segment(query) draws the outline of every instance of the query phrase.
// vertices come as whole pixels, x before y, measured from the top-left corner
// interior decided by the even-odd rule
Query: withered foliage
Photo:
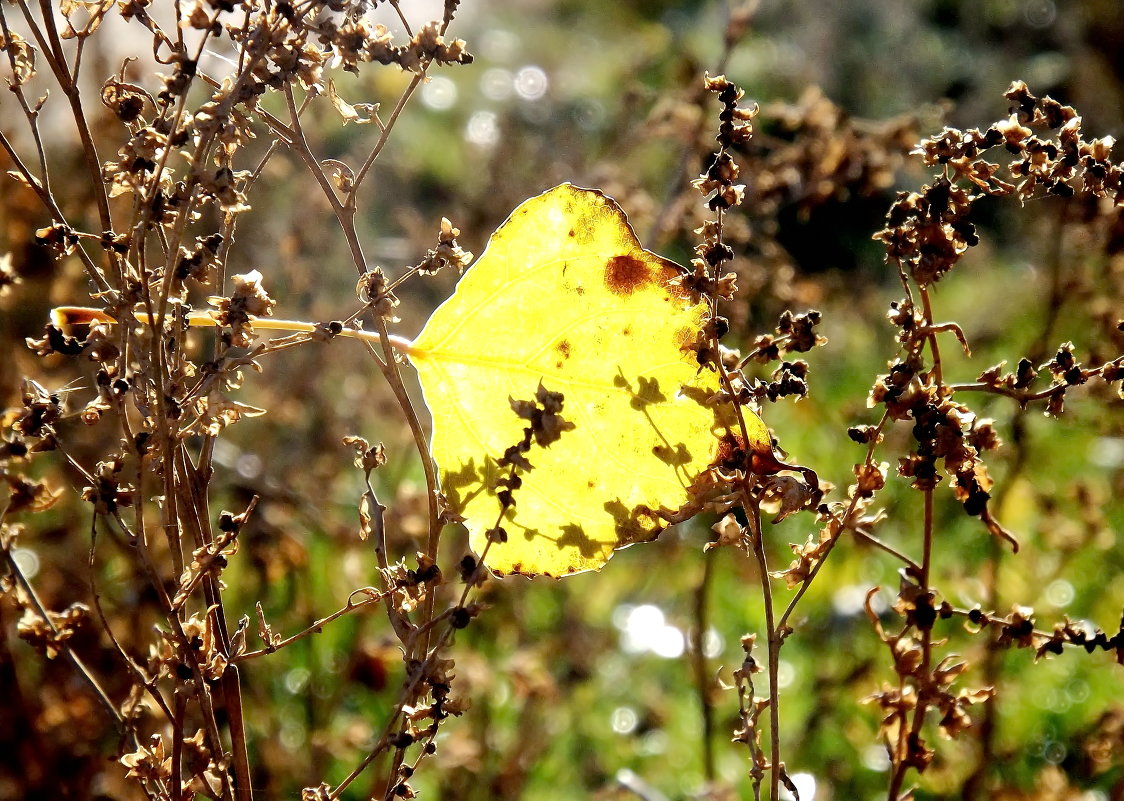
[[[460,3],[448,0],[442,18],[412,27],[402,42],[370,18],[373,3],[341,1],[324,3],[177,2],[161,9],[146,2],[43,4],[40,9],[6,3],[0,9],[1,41],[11,96],[0,142],[7,158],[9,189],[39,199],[42,224],[33,239],[60,266],[81,266],[98,308],[61,317],[27,344],[38,357],[92,362],[94,397],[86,403],[26,379],[20,408],[6,413],[1,469],[6,490],[2,511],[5,602],[20,613],[16,634],[51,661],[64,656],[103,707],[104,722],[116,731],[118,780],[129,779],[149,798],[252,797],[254,782],[247,743],[242,662],[279,651],[344,615],[382,601],[400,641],[407,679],[382,737],[369,744],[353,775],[331,789],[338,796],[368,764],[385,755],[381,794],[409,796],[407,752],[431,753],[438,724],[467,706],[449,694],[454,662],[441,656],[450,632],[467,624],[471,604],[438,613],[434,592],[445,580],[436,566],[439,502],[430,466],[430,541],[413,570],[379,552],[383,587],[357,589],[343,609],[289,638],[275,633],[258,603],[256,629],[264,647],[253,650],[247,616],[235,625],[224,603],[225,572],[241,555],[245,525],[255,517],[256,494],[236,512],[214,511],[216,447],[229,426],[266,412],[238,398],[247,370],[262,371],[261,358],[307,341],[326,341],[343,329],[339,322],[316,326],[310,333],[262,343],[254,322],[272,316],[275,304],[259,268],[233,275],[228,263],[239,223],[251,209],[252,189],[273,157],[288,150],[309,170],[335,213],[362,280],[361,305],[346,324],[373,319],[384,335],[394,298],[381,270],[368,268],[354,226],[357,194],[408,99],[432,71],[473,61],[464,41],[446,35]],[[62,494],[27,463],[45,452],[59,454],[89,512],[87,599],[56,611],[35,591],[17,545],[16,516],[45,511]],[[308,142],[301,116],[324,94],[343,121],[373,123],[380,133],[360,164],[318,158]],[[125,636],[116,610],[103,606],[99,564],[105,538],[131,553],[151,632]],[[92,94],[81,71],[87,42],[109,19],[151,46],[155,78],[145,77],[131,56]],[[395,112],[384,121],[373,104],[346,104],[329,77],[333,69],[357,73],[376,65],[408,75]],[[80,164],[72,176],[47,161],[51,143],[39,113],[55,109],[52,85],[78,130]],[[429,275],[450,266],[462,269],[472,256],[457,245],[457,228],[443,219],[437,245],[412,272]],[[390,351],[372,355],[402,399],[424,458],[425,442]],[[99,667],[117,666],[102,676],[88,667],[72,643],[92,627],[101,628]],[[360,509],[363,532],[382,529],[382,509],[370,494]],[[210,325],[213,349],[205,354],[189,340],[190,326]],[[20,279],[7,253],[1,263],[0,289],[7,295]],[[386,461],[381,450],[362,448],[360,463],[366,474]],[[83,427],[100,430],[101,452],[92,453]],[[7,127],[20,110],[25,129]],[[212,310],[194,311],[202,298]]]
[[[302,800],[329,801],[354,793],[387,799],[417,796],[415,776],[427,768],[469,778],[448,797],[517,797],[551,735],[550,712],[610,646],[574,623],[565,677],[524,650],[499,667],[454,640],[503,598],[478,554],[466,553],[429,454],[427,434],[389,331],[421,277],[463,271],[472,260],[449,219],[398,268],[369,265],[356,221],[371,172],[414,94],[440,70],[473,63],[467,44],[449,34],[461,3],[445,0],[441,19],[412,25],[409,4],[340,0],[320,2],[77,0],[50,7],[0,1],[0,70],[8,84],[0,142],[8,169],[5,202],[27,219],[16,237],[61,276],[81,274],[92,309],[64,314],[27,342],[19,363],[68,364],[90,380],[54,387],[28,377],[0,421],[1,680],[18,673],[40,677],[37,691],[12,699],[11,711],[34,735],[20,792],[51,786],[50,770],[92,753],[73,781],[111,797],[251,799],[300,781]],[[647,123],[667,122],[684,147],[686,167],[653,224],[654,238],[690,237],[691,266],[674,282],[710,314],[683,349],[720,379],[720,393],[702,401],[731,411],[712,468],[695,482],[693,503],[672,521],[716,520],[706,559],[743,557],[758,585],[730,602],[762,609],[762,629],[743,636],[730,694],[697,642],[688,649],[704,721],[700,741],[709,799],[738,795],[717,771],[713,740],[726,733],[742,752],[753,797],[800,796],[783,731],[782,652],[815,614],[804,600],[838,548],[871,548],[900,567],[893,592],[872,587],[863,604],[882,665],[855,670],[887,756],[886,798],[901,801],[942,766],[939,737],[970,744],[975,761],[961,782],[965,798],[1084,798],[1075,776],[1105,776],[1124,761],[1124,712],[1108,707],[1073,747],[1080,770],[1042,769],[1034,791],[1003,784],[993,731],[999,704],[1007,703],[997,653],[1010,649],[1031,664],[1071,651],[1109,672],[1124,662],[1124,621],[1053,620],[998,593],[998,565],[1019,550],[1019,535],[1001,522],[1002,498],[1020,477],[1019,436],[1028,411],[1042,410],[1057,425],[1069,406],[1119,418],[1124,389],[1124,175],[1110,137],[1089,137],[1076,110],[1015,81],[1005,94],[1009,113],[990,125],[920,138],[921,114],[876,123],[853,119],[818,90],[760,108],[726,75],[707,75],[682,104],[656,105]],[[330,502],[329,482],[251,483],[252,459],[225,466],[230,428],[267,412],[247,390],[278,352],[320,348],[364,324],[381,336],[367,353],[393,400],[377,410],[409,435],[390,445],[351,435],[358,500],[347,500],[355,522],[339,538],[368,547],[369,570],[332,566],[347,602],[326,616],[295,602],[285,620],[271,619],[260,601],[237,621],[228,583],[279,585],[309,575],[310,549],[296,531]],[[823,224],[848,203],[882,203],[910,161],[933,174],[919,190],[897,193],[875,239],[902,294],[888,309],[887,361],[865,399],[873,417],[854,423],[834,452],[821,458],[761,455],[747,448],[746,413],[813,397],[826,316],[811,306],[823,289],[803,276],[809,256],[791,224]],[[1093,322],[1082,341],[1061,340],[1049,324],[1031,349],[959,381],[941,347],[971,352],[966,331],[937,313],[936,285],[955,277],[985,237],[978,209],[997,200],[1064,203],[1060,227],[1104,243],[1101,273],[1054,280],[1049,310],[1083,304]],[[357,304],[290,337],[263,338],[275,310],[273,270],[235,245],[258,229],[255,189],[271,166],[286,159],[307,173],[351,258]],[[509,400],[524,436],[498,455],[497,517],[488,542],[519,536],[500,525],[540,447],[564,448],[573,408],[541,382],[534,397]],[[252,708],[268,696],[254,670],[267,659],[281,665],[308,708],[313,772],[287,764],[294,749],[260,733],[287,712]],[[485,736],[449,735],[496,672],[506,671],[518,703],[518,740],[492,769]],[[982,597],[961,604],[939,588],[960,557],[941,545],[946,507],[974,519],[988,556]],[[301,686],[299,646],[344,618],[377,628],[334,671],[339,688]],[[149,42],[155,78],[126,60],[91,92],[86,44],[112,21]],[[1107,532],[1097,488],[1078,485],[1084,519],[1041,521],[1063,554]],[[335,728],[312,708],[359,688],[387,694],[383,718]],[[386,68],[400,89],[389,108],[346,101],[332,76]],[[362,156],[347,162],[314,137],[308,118],[325,111],[371,135]],[[55,161],[45,115],[58,112],[78,131],[78,155],[65,170]],[[53,538],[81,544],[80,573],[27,559]],[[312,422],[326,416],[295,381],[268,411]],[[724,63],[750,27],[754,3],[736,9],[724,38]],[[24,272],[0,253],[0,304],[21,291]],[[764,519],[808,528],[786,550],[770,540]],[[780,304],[766,333],[748,323],[758,295]],[[1005,403],[1015,441],[1005,443],[982,401]],[[841,493],[818,476],[841,458],[854,478]],[[696,589],[696,623],[705,630],[709,571]],[[392,9],[408,34],[397,39],[371,12]],[[912,511],[887,505],[894,485],[916,498]],[[622,774],[616,784],[644,796],[651,788]],[[400,477],[408,459],[420,464],[418,486]],[[62,499],[83,511],[51,523]],[[9,670],[18,646],[37,660]]]

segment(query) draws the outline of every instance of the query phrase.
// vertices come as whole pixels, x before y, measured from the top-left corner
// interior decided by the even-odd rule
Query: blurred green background
[[[790,456],[840,487],[827,500],[839,500],[863,451],[846,437],[847,426],[876,422],[865,402],[872,381],[898,353],[884,310],[902,291],[872,237],[895,194],[930,180],[908,150],[944,124],[981,127],[1008,114],[1003,92],[1016,79],[1079,109],[1087,136],[1120,135],[1124,119],[1124,16],[1113,0],[964,0],[840,3],[762,1],[731,48],[725,44],[733,4],[714,2],[466,2],[450,32],[469,41],[473,65],[434,70],[399,121],[363,198],[362,229],[368,259],[394,275],[422,258],[446,215],[462,230],[461,243],[476,254],[514,205],[562,181],[601,188],[621,201],[646,246],[685,261],[704,210],[685,184],[701,167],[718,109],[700,96],[703,70],[724,71],[762,108],[757,138],[741,156],[750,198],[735,226],[743,291],[733,306],[731,347],[771,330],[780,311],[820,309],[829,344],[810,353],[810,397],[768,406],[762,415]],[[700,518],[617,555],[603,571],[558,582],[508,579],[483,589],[489,610],[455,638],[456,693],[471,699],[471,711],[446,727],[413,783],[426,798],[750,798],[747,752],[729,741],[738,720],[735,692],[714,692],[714,776],[706,777],[702,716],[689,650],[702,648],[708,677],[728,682],[742,659],[740,636],[763,629],[759,577],[750,560],[728,548],[703,554],[713,519]],[[390,394],[360,348],[340,341],[273,356],[239,396],[270,414],[234,426],[216,451],[218,506],[239,510],[253,493],[263,497],[226,579],[228,615],[251,614],[258,599],[277,632],[292,633],[342,605],[353,588],[376,583],[372,550],[358,540],[356,507],[363,483],[340,437],[354,433],[385,442],[391,461],[377,473],[396,555],[410,558],[423,540],[424,500],[419,461]],[[1115,632],[1124,602],[1124,557],[1115,536],[1124,526],[1124,413],[1100,385],[1076,393],[1060,421],[986,395],[964,400],[994,419],[1008,446],[990,458],[997,515],[1023,544],[1017,557],[997,546],[945,489],[938,493],[934,584],[956,606],[1034,606],[1042,629],[1067,616]],[[944,342],[945,377],[965,383],[999,360],[1046,359],[1067,339],[1090,364],[1119,355],[1124,344],[1103,322],[1124,307],[1124,278],[1117,213],[1054,197],[1019,208],[1011,201],[979,204],[981,243],[935,291],[936,316],[959,322],[973,348],[971,360]],[[987,654],[986,640],[947,620],[935,632],[973,664],[961,686],[997,685],[992,745],[984,748],[975,729],[948,743],[929,731],[937,761],[919,781],[918,798],[1124,798],[1122,669],[1109,654],[1071,650],[1036,664],[1029,650]],[[806,801],[885,798],[888,762],[878,737],[878,712],[862,700],[895,676],[861,605],[870,586],[884,609],[896,593],[898,564],[884,553],[845,538],[804,599],[782,656],[782,754]],[[396,642],[380,613],[372,609],[244,669],[259,798],[294,798],[303,785],[342,779],[381,729],[402,677]],[[354,310],[354,271],[326,206],[303,166],[283,154],[270,163],[237,236],[230,273],[260,267],[281,316],[333,320]],[[39,330],[51,304],[83,301],[74,278],[36,269],[35,249],[18,247],[38,211],[12,197],[4,199],[5,245],[26,277],[0,315],[5,352]],[[30,523],[21,547],[43,595],[57,608],[84,594],[86,512],[73,499]],[[35,712],[34,683],[65,675],[66,665],[41,664],[13,634],[14,620],[4,611],[15,682],[34,722],[31,737],[81,765],[80,774],[115,796],[117,768],[97,760],[97,734]],[[149,623],[125,547],[104,548],[101,584],[116,621],[142,638]],[[888,515],[878,534],[908,554],[920,551],[921,499],[893,477],[878,504]],[[375,138],[370,127],[341,126],[326,102],[314,108],[313,145],[321,156],[356,162]],[[345,100],[393,105],[406,77],[390,67],[336,78]],[[445,274],[403,289],[399,333],[413,336],[456,279]],[[20,373],[57,387],[75,378],[73,364],[40,364],[22,349],[0,369],[10,406]],[[767,530],[770,564],[779,570],[816,527],[802,514]],[[891,429],[881,451],[891,463],[909,449],[909,426]],[[440,3],[402,4],[411,22],[440,16]],[[445,565],[454,565],[466,546],[462,532],[448,532]],[[708,570],[705,627],[700,629],[698,590]],[[400,34],[402,24],[382,5],[376,16]],[[359,799],[371,791],[361,778],[345,797]],[[778,604],[791,596],[777,581]]]

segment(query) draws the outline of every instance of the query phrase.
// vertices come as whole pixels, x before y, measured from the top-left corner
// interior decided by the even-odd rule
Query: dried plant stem
[[[9,568],[23,592],[34,607],[36,612],[50,629],[60,650],[91,689],[108,714],[121,732],[125,730],[124,722],[118,710],[98,681],[78,655],[74,652],[66,641],[59,639],[59,631],[51,619],[47,609],[28,580],[6,541],[0,541],[0,545]],[[0,514],[0,523],[7,515],[7,507]]]
[[[921,299],[926,323],[925,328],[927,332],[926,336],[932,356],[932,365],[931,370],[934,382],[939,385],[943,384],[943,372],[942,363],[938,340],[933,325],[934,316],[932,310],[930,294],[927,287],[921,286],[919,292]]]
[[[54,76],[67,98],[82,145],[82,151],[90,177],[90,185],[97,206],[102,230],[113,230],[112,216],[102,178],[101,164],[85,114],[80,90],[66,63],[65,56],[54,18],[55,10],[49,0],[38,0],[45,30],[50,41],[49,45],[43,41],[41,32],[24,0],[19,0],[19,4],[43,49]],[[111,262],[115,268],[117,279],[121,278],[121,265],[117,258],[111,256]]]
[[[864,541],[869,543],[900,560],[904,563],[915,573],[919,572],[921,568],[912,558],[860,527],[851,529],[855,536]]]
[[[413,32],[409,23],[399,4],[399,0],[388,0],[396,12],[404,27],[405,31],[408,36],[413,36]]]
[[[290,126],[287,130],[291,133],[289,145],[305,163],[337,216],[345,213],[344,206],[341,202],[331,182],[314,155],[307,141],[303,126],[300,122],[300,111],[296,105],[294,94],[291,86],[286,84],[284,88],[284,95],[290,118]]]
[[[405,636],[399,635],[401,641],[409,648],[417,642],[416,634],[421,634],[425,649],[429,647],[431,630],[438,620],[450,615],[454,609],[463,607],[474,584],[472,580],[466,580],[459,601],[455,607],[451,607],[437,619],[427,613],[424,621],[421,627]],[[398,775],[405,758],[405,749],[398,748],[395,752],[387,771],[383,796],[385,801],[391,801],[394,797],[394,778]],[[375,515],[376,533],[385,553],[385,532],[382,516],[383,509],[378,503],[370,486],[368,474],[368,487],[369,497],[375,502]],[[453,626],[449,624],[444,631],[436,646],[432,650],[427,652],[425,666],[430,665],[444,647],[454,630]],[[477,563],[477,570],[481,569],[492,543],[489,539]],[[392,625],[397,629],[396,617],[399,613],[393,608],[388,599],[388,608]],[[501,504],[493,529],[498,528],[502,522],[506,507]],[[412,703],[413,695],[404,696],[403,703]],[[516,467],[511,465],[509,477],[515,477]],[[417,676],[423,679],[428,673],[419,669]],[[426,597],[433,600],[434,593],[429,592]],[[428,739],[432,741],[436,735],[435,730]],[[425,754],[424,749],[418,758],[419,762]],[[384,554],[380,554],[380,560],[385,560]],[[391,729],[388,724],[387,733]]]
[[[365,475],[366,495],[369,500],[369,511],[377,561],[383,576],[389,576],[390,565],[387,556],[384,513],[386,509],[379,501],[370,482],[370,474]],[[384,602],[388,618],[402,644],[412,643],[414,633],[411,622],[405,613],[395,607],[392,597],[392,588],[388,586],[381,596]]]
[[[232,650],[220,586],[214,574],[204,569],[202,583],[208,610],[215,616],[222,654],[229,661],[221,676],[222,697],[227,716],[234,766],[234,791],[237,801],[251,801],[253,797],[238,668],[231,660]],[[210,525],[210,514],[205,482],[200,485],[198,475],[192,468],[185,449],[181,447],[176,449],[179,459],[175,470],[185,491],[176,495],[187,503],[184,518],[198,542],[208,549],[214,549],[215,541]],[[247,508],[248,514],[258,502],[256,496]]]
[[[186,709],[186,696],[180,687],[180,680],[176,678],[175,709],[173,724],[172,755],[171,777],[172,783],[172,801],[179,801],[182,797],[182,768],[184,720]]]
[[[90,535],[90,546],[88,558],[88,565],[90,572],[90,588],[93,605],[104,630],[118,653],[138,683],[144,687],[146,691],[161,710],[169,722],[174,722],[174,717],[165,699],[158,689],[155,682],[148,677],[125,650],[117,638],[101,605],[101,596],[97,586],[95,564],[97,537],[97,515],[91,518]]]
[[[379,138],[356,175],[346,203],[353,216],[356,208],[355,201],[358,190],[375,161],[381,153],[389,138],[390,134],[407,103],[417,88],[426,78],[425,68],[414,74],[411,81],[403,91],[389,117],[382,126],[382,130]]]
[[[227,665],[221,679],[234,759],[235,797],[240,801],[253,801],[253,792],[243,709],[239,671],[236,665],[232,663]]]
[[[184,630],[180,616],[172,611],[172,602],[168,596],[163,583],[148,553],[147,541],[130,530],[118,514],[112,517],[117,522],[136,551],[159,601],[161,610],[170,628],[173,639],[186,659],[198,688],[196,696],[202,712],[202,719],[209,746],[216,754],[224,750],[212,701],[212,695],[196,650],[189,645],[190,639]],[[231,795],[229,771],[220,771],[220,776],[226,795]],[[174,520],[174,512],[165,512],[172,515]],[[179,497],[173,493],[172,498]]]
[[[933,490],[929,488],[924,491],[923,552],[918,579],[921,594],[929,592],[933,535]],[[917,685],[916,690],[917,696],[908,735],[905,734],[904,717],[899,735],[905,738],[905,749],[911,749],[918,740],[924,723],[929,703],[929,696],[925,686]],[[908,759],[895,760],[887,795],[888,801],[898,801],[906,772],[911,765]],[[922,660],[917,674],[928,677],[930,673],[932,653],[932,630],[930,625],[919,632],[922,648]],[[898,756],[902,753],[901,743],[899,743]]]
[[[781,616],[778,623],[778,629],[785,630],[788,626],[788,622],[796,607],[810,586],[838,541],[842,531],[842,527],[828,544],[822,556],[812,567],[808,574],[804,579]],[[875,435],[868,447],[865,462],[867,466],[872,466],[879,435],[889,419],[888,413],[884,412],[881,419],[876,427]],[[851,498],[848,508],[837,518],[842,521],[849,520],[860,502],[857,494]],[[894,552],[900,558],[912,564],[908,557]],[[866,538],[880,545],[884,545],[874,540],[869,534]]]
[[[713,782],[716,777],[715,759],[713,742],[714,728],[714,707],[712,701],[712,678],[709,674],[708,661],[704,651],[705,636],[709,628],[709,594],[713,576],[715,552],[713,550],[704,554],[702,575],[694,591],[695,642],[691,651],[691,659],[703,728],[702,735],[702,751],[704,775],[708,782]]]
[[[285,91],[292,134],[291,144],[313,175],[332,208],[350,250],[355,268],[360,275],[366,273],[367,265],[355,226],[356,200],[359,187],[388,140],[391,132],[414,91],[424,79],[424,69],[414,76],[399,98],[388,120],[381,124],[380,138],[353,179],[342,203],[320,163],[314,155],[307,141],[291,89]],[[410,353],[413,347],[408,341],[389,335],[384,317],[376,314],[374,318],[378,336],[359,337],[382,372],[394,395],[410,429],[422,466],[426,482],[429,530],[426,553],[429,558],[436,560],[441,530],[443,526],[438,505],[438,482],[426,436],[412,402],[402,380],[394,349]],[[445,637],[430,651],[430,623],[433,619],[435,596],[429,591],[422,604],[419,638],[414,637],[409,622],[399,617],[387,599],[388,613],[393,627],[402,639],[409,659],[420,660],[425,653],[425,664],[429,664],[443,645]],[[402,706],[411,699],[423,673],[419,671],[404,692],[378,744],[333,793],[333,799],[367,768],[386,746],[388,735],[402,713]],[[388,793],[401,759],[400,751],[387,775]],[[374,513],[381,518],[381,507],[371,491]],[[385,569],[385,549],[379,549],[380,566]],[[375,344],[381,346],[381,359],[374,348]]]
[[[349,599],[345,606],[325,617],[317,620],[312,624],[298,633],[258,650],[243,653],[234,657],[232,661],[237,664],[269,654],[273,653],[311,635],[322,633],[324,626],[339,618],[370,605],[382,602],[386,594],[380,592],[371,595],[360,601],[354,603]],[[359,591],[352,592],[352,598]]]
[[[1069,386],[1063,382],[1051,386],[1043,390],[1033,391],[982,383],[953,384],[948,387],[955,392],[984,392],[1012,398],[1022,407],[1026,407],[1030,403],[1049,399],[1060,391],[1063,391]],[[1100,374],[1103,368],[1093,368],[1090,374]]]
[[[737,365],[737,370],[742,370],[747,366],[758,356],[763,352],[764,348],[754,348],[745,354],[739,361]],[[786,345],[791,339],[791,335],[780,335],[771,341],[771,346],[780,348]]]
[[[378,339],[366,339],[369,351],[387,380],[410,429],[421,462],[426,483],[429,528],[426,553],[432,559],[436,559],[441,530],[443,526],[437,501],[438,485],[435,467],[429,452],[428,441],[413,404],[403,383],[394,352],[395,347],[410,354],[412,346],[406,340],[389,335],[384,318],[375,314]],[[400,97],[390,117],[382,127],[380,138],[354,179],[345,203],[340,203],[321,165],[309,148],[291,92],[286,93],[296,149],[320,185],[333,209],[349,247],[357,272],[361,275],[368,270],[355,226],[356,195],[362,180],[382,150],[403,109],[425,74],[424,69],[415,75]],[[429,593],[423,603],[422,624],[432,619],[435,599]],[[372,344],[381,344],[382,359],[375,354]],[[428,629],[422,644],[423,651],[429,648]]]
[[[36,194],[53,219],[65,225],[67,220],[52,192],[44,146],[38,124],[38,110],[30,108],[22,89],[22,84],[15,83],[8,86],[19,101],[32,133],[40,166],[40,176],[35,176],[23,161],[7,136],[0,130],[0,145],[8,156],[17,171]],[[112,288],[103,273],[86,250],[80,246],[76,251],[86,270],[87,274],[102,293]],[[5,41],[10,41],[11,37],[4,5],[0,3],[0,29]],[[9,67],[14,75],[17,71],[14,53],[10,48],[4,48],[8,54]]]
[[[38,123],[38,110],[31,107],[23,91],[23,83],[11,82],[9,87],[17,99],[28,121],[35,145],[40,170],[40,174],[29,184],[43,197],[51,197],[52,193],[48,166],[45,149]],[[6,43],[11,41],[11,33],[4,10],[0,6],[0,30]],[[5,138],[5,149],[16,163],[21,165],[21,173],[27,178],[31,177],[29,172],[25,169]],[[18,74],[15,52],[9,48],[5,48],[8,56],[8,64],[13,75]]]
[[[776,627],[771,582],[766,555],[764,549],[760,514],[756,504],[748,502],[743,504],[749,522],[752,553],[757,562],[760,579],[767,637],[770,727],[770,798],[774,801],[779,798],[781,768],[780,753],[780,740],[779,689],[777,685],[779,670],[779,654],[783,639],[782,632]]]
[[[358,776],[385,750],[389,743],[390,732],[396,728],[403,714],[403,707],[415,694],[418,686],[456,630],[451,624],[445,627],[437,641],[421,663],[414,667],[393,708],[392,714],[385,727],[382,735],[375,745],[353,770],[329,795],[330,801],[335,801]],[[473,586],[472,582],[467,582],[455,607],[463,607]],[[478,564],[483,564],[491,545],[490,540],[478,558]]]

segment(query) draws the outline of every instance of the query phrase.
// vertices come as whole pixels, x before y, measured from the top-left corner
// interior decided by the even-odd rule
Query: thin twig
[[[778,627],[784,629],[788,626],[788,622],[796,607],[817,575],[839,539],[841,531],[836,533],[824,550],[823,554],[812,567],[808,574],[804,579],[778,621]],[[882,417],[877,426],[866,453],[865,463],[868,467],[873,464],[874,454],[881,431],[890,418],[888,412],[884,412]],[[848,521],[857,507],[859,500],[859,494],[852,495],[848,508],[837,518],[841,521]]]
[[[174,722],[174,717],[163,696],[159,691],[154,680],[149,678],[125,650],[116,636],[101,604],[101,596],[97,587],[95,562],[97,535],[97,517],[95,513],[91,518],[90,535],[90,547],[88,556],[89,578],[91,595],[95,611],[103,628],[114,647],[136,680],[146,691],[161,710],[169,722]]]
[[[436,643],[422,662],[413,669],[394,706],[391,717],[384,728],[383,734],[373,747],[357,766],[329,795],[330,801],[335,801],[346,789],[385,749],[389,743],[390,732],[397,727],[398,721],[403,714],[403,705],[414,696],[417,686],[429,671],[456,629],[451,624],[446,626]],[[468,594],[474,585],[468,580],[460,596],[457,607],[464,607]],[[478,570],[483,569],[483,563],[492,544],[489,540],[480,556]]]
[[[780,742],[779,689],[778,684],[780,648],[783,642],[783,633],[775,624],[772,592],[767,560],[764,549],[760,515],[756,504],[747,503],[743,505],[749,518],[752,553],[757,562],[761,586],[767,636],[770,726],[770,799],[778,799],[780,784]]]
[[[855,527],[850,529],[855,536],[888,553],[905,563],[911,570],[914,574],[919,573],[921,568],[913,559],[864,529],[860,527]]]
[[[370,605],[381,602],[388,593],[382,592],[372,594],[360,601],[353,603],[350,598],[345,606],[323,618],[319,619],[300,632],[256,651],[245,652],[234,657],[232,661],[238,664],[266,655],[271,654],[311,635],[322,633],[324,626],[339,618]],[[352,598],[360,590],[352,593]]]
[[[695,637],[690,654],[702,722],[702,751],[704,775],[708,782],[713,782],[716,777],[713,737],[714,733],[714,708],[711,691],[713,682],[704,648],[705,639],[709,628],[709,593],[714,571],[713,567],[715,554],[713,550],[703,555],[703,573],[693,593]]]
[[[423,68],[420,72],[416,72],[397,102],[389,117],[384,124],[380,137],[353,180],[346,205],[354,211],[357,193],[368,172],[382,151],[386,144],[398,118],[412,95],[417,88],[425,79],[425,71]]]
[[[91,689],[117,727],[122,733],[126,730],[123,719],[118,710],[98,681],[82,660],[72,649],[65,639],[60,638],[58,630],[51,618],[50,614],[30,583],[6,541],[0,542],[9,569],[39,616],[51,631],[55,644]],[[8,507],[7,505],[0,515],[0,524],[7,517]]]
[[[90,179],[90,185],[98,211],[102,229],[106,231],[113,230],[113,220],[108,198],[102,178],[102,165],[86,118],[82,100],[82,94],[67,65],[62,45],[54,20],[54,9],[49,0],[38,0],[47,37],[50,41],[50,52],[55,56],[48,59],[56,80],[66,96],[71,108],[72,116],[82,144],[82,152]],[[121,260],[111,251],[106,252],[119,284],[122,277]],[[31,17],[25,0],[18,1],[26,16]]]

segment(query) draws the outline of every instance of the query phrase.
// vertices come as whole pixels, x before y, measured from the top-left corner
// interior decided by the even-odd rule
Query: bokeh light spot
[[[613,710],[611,717],[611,725],[612,729],[615,733],[623,735],[632,733],[637,727],[639,720],[637,713],[631,707],[623,706]]]
[[[496,116],[492,111],[477,111],[471,115],[466,125],[464,137],[467,142],[481,147],[490,148],[497,144],[499,137],[499,128]]]
[[[430,77],[421,89],[421,97],[423,104],[434,110],[448,110],[455,105],[457,98],[457,89],[455,83],[448,78],[442,76]]]
[[[511,97],[515,90],[513,85],[514,79],[512,74],[509,70],[501,68],[491,68],[484,72],[480,80],[480,89],[483,95],[490,100],[500,102],[507,100]]]
[[[649,603],[633,607],[614,615],[614,621],[622,631],[621,645],[623,650],[630,653],[641,653],[647,651],[665,658],[676,658],[682,655],[685,649],[685,638],[682,631],[675,627],[667,624],[663,610]]]
[[[545,72],[537,66],[530,65],[520,68],[516,73],[513,85],[516,93],[521,99],[529,101],[536,101],[543,98],[549,87],[549,81]]]
[[[10,553],[12,558],[16,563],[23,575],[29,580],[33,578],[38,574],[40,567],[40,561],[38,556],[33,550],[22,548],[12,548]]]
[[[1048,603],[1059,608],[1067,606],[1075,599],[1075,591],[1073,586],[1070,582],[1063,579],[1057,579],[1049,584],[1045,591],[1045,597]]]

